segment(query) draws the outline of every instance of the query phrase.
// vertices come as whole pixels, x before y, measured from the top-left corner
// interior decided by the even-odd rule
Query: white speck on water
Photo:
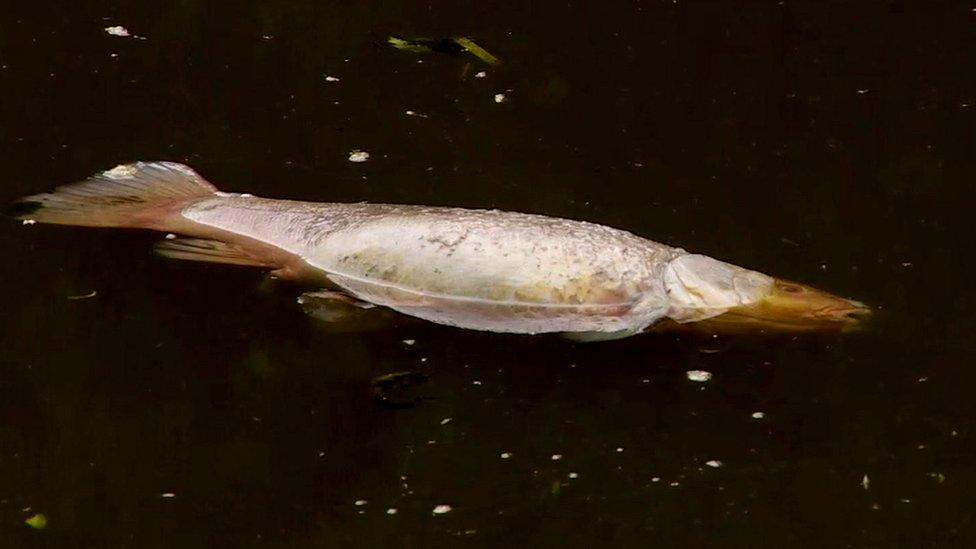
[[[676,487],[680,485],[681,484],[677,481],[674,481],[670,483],[669,486],[674,487]]]
[[[574,472],[570,472],[567,476],[571,479],[576,479],[580,476],[578,474]]]
[[[561,455],[563,454],[553,454],[551,457],[552,460],[555,461],[561,460],[563,456]]]
[[[624,448],[622,447],[617,447],[616,450],[617,453],[622,453],[624,450]]]
[[[652,477],[651,480],[651,482],[656,483],[660,482],[660,477]]]
[[[422,357],[420,360],[420,362],[424,363],[428,361],[428,358],[426,357]]]
[[[923,383],[928,381],[928,377],[922,376],[924,377],[920,377],[916,380],[920,383]]]
[[[317,455],[318,455],[319,458],[321,458],[325,456],[325,452],[323,451],[319,451]]]
[[[864,474],[861,481],[861,486],[862,486],[864,490],[868,490],[870,486],[870,480],[867,474]]]
[[[104,30],[106,33],[112,36],[123,37],[127,37],[131,36],[130,32],[123,26],[118,25],[116,26],[105,27]]]
[[[170,498],[175,498],[176,494],[171,492],[161,493],[160,497],[163,498],[169,499]]]
[[[413,116],[421,118],[428,118],[428,115],[423,114],[412,110],[407,110],[406,109],[405,114],[409,116]]]
[[[756,411],[751,414],[752,419],[762,419],[765,417],[765,413],[760,411]]]
[[[363,506],[367,504],[367,500],[361,499],[359,500],[357,500],[353,503],[357,506]]]
[[[393,507],[386,509],[386,514],[389,515],[393,515],[397,514],[398,510],[395,508],[391,508]]]
[[[944,474],[936,472],[931,472],[927,474],[929,475],[928,476],[933,479],[939,484],[941,484],[945,482],[946,478]]]
[[[713,468],[718,468],[722,466],[723,464],[724,463],[719,460],[710,460],[705,462],[705,466],[706,465]]]
[[[440,424],[443,425],[445,425],[451,422],[452,420],[453,419],[449,417],[441,420]]]
[[[164,238],[167,240],[173,240],[177,238],[177,235],[174,233],[167,233]]]
[[[32,219],[25,219],[22,221],[22,225],[32,225],[36,224],[36,220]]]
[[[898,500],[901,501],[899,502],[906,504],[911,503],[911,499],[907,498],[902,498]]]
[[[479,380],[474,380],[473,382],[472,380],[472,385],[474,385],[478,386],[482,385],[482,382]]]
[[[452,507],[449,505],[442,504],[437,506],[431,511],[435,515],[440,515],[445,514],[451,511]]]
[[[368,152],[356,149],[350,152],[348,159],[350,162],[354,162],[359,163],[364,162],[368,160],[370,156]]]
[[[641,382],[645,384],[650,383],[650,379],[646,378],[642,379]]]
[[[868,93],[872,90],[868,89],[858,89],[857,92],[858,94],[863,95]]]
[[[486,71],[480,71],[474,75],[477,78],[485,78],[487,75]]]
[[[503,103],[507,101],[507,96],[502,93],[498,93],[494,95],[494,102],[497,103]]]
[[[406,345],[411,346],[415,344],[416,342],[416,340],[412,339],[405,339],[401,341]]]
[[[504,452],[500,454],[500,458],[503,459],[507,459],[511,458],[512,454],[509,452]]]
[[[712,374],[710,372],[702,370],[691,370],[686,372],[687,379],[692,381],[699,382],[707,382],[712,378]]]
[[[326,81],[329,82],[339,82],[340,80],[340,78],[329,75],[328,74],[325,78]]]

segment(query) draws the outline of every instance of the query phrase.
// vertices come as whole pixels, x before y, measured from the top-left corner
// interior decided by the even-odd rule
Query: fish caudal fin
[[[95,175],[81,182],[60,187],[49,193],[43,193],[22,198],[14,204],[11,213],[16,218],[30,222],[99,227],[122,227],[166,229],[165,219],[170,212],[198,198],[212,195],[218,190],[186,165],[169,162],[137,162],[118,166]]]

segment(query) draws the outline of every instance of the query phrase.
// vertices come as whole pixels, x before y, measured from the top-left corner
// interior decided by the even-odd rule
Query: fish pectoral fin
[[[358,299],[344,292],[328,290],[303,293],[297,300],[306,314],[322,323],[326,327],[334,331],[350,332],[375,330],[390,327],[398,315],[393,311]]]
[[[177,259],[225,264],[248,266],[269,267],[273,266],[255,257],[236,245],[214,240],[190,238],[176,238],[160,241],[154,247],[154,251],[161,256]]]
[[[342,306],[360,309],[371,309],[376,307],[375,304],[360,300],[345,292],[332,290],[320,290],[312,292],[304,292],[298,299],[298,304],[314,306],[317,305]]]

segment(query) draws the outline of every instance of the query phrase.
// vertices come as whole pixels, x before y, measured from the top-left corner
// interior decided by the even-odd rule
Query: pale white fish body
[[[181,213],[188,221],[285,250],[357,298],[434,322],[470,329],[517,333],[574,332],[628,335],[639,332],[666,316],[682,322],[714,316],[748,298],[769,277],[607,227],[590,223],[510,212],[375,204],[337,204],[286,201],[227,195],[200,200],[184,208]],[[711,284],[710,272],[730,281],[727,289],[707,288],[713,295],[702,295],[703,280]],[[742,279],[737,288],[731,281]]]
[[[14,214],[24,220],[103,227],[141,227],[183,234],[196,238],[168,240],[158,249],[170,257],[271,267],[288,276],[325,279],[356,298],[437,323],[478,330],[519,333],[565,332],[593,339],[621,337],[642,331],[664,317],[685,323],[716,316],[736,306],[757,302],[775,283],[766,275],[639,237],[628,232],[590,223],[502,211],[375,204],[345,204],[286,201],[220,192],[185,165],[164,162],[137,162],[98,174],[82,182],[20,200]]]
[[[518,333],[565,332],[637,332],[664,316],[669,306],[663,283],[663,267],[681,251],[636,237],[630,233],[587,223],[507,212],[373,204],[335,204],[281,201],[244,197],[215,197],[190,205],[181,212],[187,220],[286,250],[357,298],[434,322],[470,329]]]

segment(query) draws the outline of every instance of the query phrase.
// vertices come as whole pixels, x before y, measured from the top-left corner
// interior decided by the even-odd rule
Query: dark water
[[[690,338],[652,335],[607,344],[577,345],[555,339],[480,334],[421,324],[383,333],[322,333],[294,304],[298,288],[265,285],[255,270],[165,261],[148,252],[158,234],[0,224],[2,315],[0,366],[0,546],[221,547],[487,546],[964,547],[974,526],[974,300],[971,247],[976,143],[975,13],[967,2],[578,3],[180,2],[129,7],[6,2],[0,8],[0,142],[4,175],[0,199],[11,200],[136,158],[186,161],[227,190],[322,201],[376,201],[505,208],[605,223],[869,302],[880,310],[872,330],[852,336]],[[375,46],[389,35],[440,37],[464,34],[504,60],[495,68],[469,57],[413,54]],[[396,371],[423,371],[430,380],[412,393],[426,397],[414,408],[385,408],[371,394],[371,378]],[[36,512],[47,516],[46,530],[31,530],[23,521]],[[691,368],[715,374],[705,385],[685,379]],[[348,162],[352,149],[369,150],[369,162]],[[112,24],[146,39],[108,36]]]

